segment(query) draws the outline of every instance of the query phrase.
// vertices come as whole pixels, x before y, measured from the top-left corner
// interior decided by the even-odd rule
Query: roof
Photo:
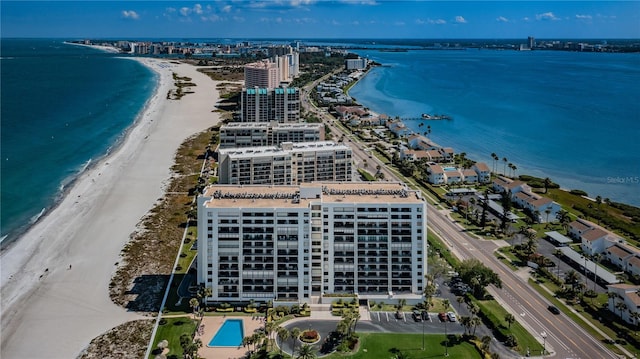
[[[606,236],[608,233],[605,231],[599,228],[594,228],[582,234],[582,239],[589,241],[593,241],[601,238]]]
[[[607,251],[613,254],[614,254],[620,258],[625,258],[629,256],[633,255],[633,252],[617,244],[616,244],[606,249],[608,250]]]
[[[569,227],[581,232],[582,232],[590,229],[594,227],[588,225],[582,221],[578,220],[575,220],[569,224]]]
[[[635,267],[640,268],[640,255],[636,255],[629,259],[628,263],[634,266]]]
[[[545,232],[546,235],[550,238],[557,242],[562,244],[571,243],[572,241],[571,239],[563,235],[556,231],[551,231],[549,232]]]
[[[581,266],[585,266],[588,271],[597,275],[600,279],[608,284],[618,283],[619,281],[616,276],[608,271],[602,266],[598,265],[594,262],[587,259],[579,253],[574,250],[570,247],[556,247],[562,254],[571,260],[575,263]],[[599,268],[596,272],[596,265]]]
[[[553,202],[550,198],[545,197],[541,197],[532,201],[531,202],[535,207],[539,207]]]
[[[467,170],[463,170],[462,172],[465,177],[476,176],[477,176],[477,174],[474,170],[470,169],[465,169]]]
[[[483,162],[479,162],[475,164],[475,167],[480,171],[485,172],[489,172],[490,170],[487,165],[487,164]]]
[[[524,182],[518,180],[514,180],[506,185],[505,188],[510,189],[512,189],[525,184]]]
[[[621,283],[619,284],[608,285],[608,289],[618,289],[623,291],[622,295],[630,299],[630,301],[636,305],[636,306],[640,306],[640,286]]]
[[[441,166],[437,165],[429,165],[430,172],[433,173],[444,173],[444,171]]]
[[[497,176],[493,181],[494,184],[504,187],[510,183],[514,181],[512,180],[501,176]]]

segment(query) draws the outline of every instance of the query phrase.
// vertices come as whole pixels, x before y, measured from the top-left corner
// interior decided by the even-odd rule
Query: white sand
[[[42,219],[0,257],[1,303],[2,314],[0,358],[75,358],[93,338],[122,323],[142,317],[111,303],[108,292],[108,284],[120,258],[119,254],[139,221],[163,194],[177,148],[186,138],[219,122],[219,114],[213,111],[218,98],[216,83],[192,66],[184,64],[176,65],[165,60],[151,59],[137,59],[161,74],[160,86],[143,114],[120,147],[80,178],[57,208]],[[197,86],[180,100],[166,100],[167,91],[173,87],[172,72],[190,77]],[[39,195],[35,187],[31,195]]]

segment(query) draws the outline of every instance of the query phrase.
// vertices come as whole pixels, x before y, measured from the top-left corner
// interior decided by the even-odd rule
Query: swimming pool
[[[442,167],[443,171],[447,172],[448,171],[456,171],[456,168],[454,167]]]
[[[243,319],[227,319],[220,328],[215,335],[211,340],[208,345],[210,347],[238,347],[242,345],[242,340],[244,336],[243,323]]]

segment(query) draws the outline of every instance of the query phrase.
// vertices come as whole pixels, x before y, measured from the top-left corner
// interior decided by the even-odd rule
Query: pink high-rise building
[[[279,86],[280,80],[280,74],[278,64],[266,61],[257,62],[245,65],[244,71],[245,77],[245,88],[251,88],[258,87],[271,89]]]

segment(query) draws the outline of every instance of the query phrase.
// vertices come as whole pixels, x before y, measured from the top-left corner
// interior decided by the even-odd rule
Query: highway
[[[427,201],[428,213],[428,229],[435,232],[452,250],[455,255],[461,259],[476,258],[497,273],[502,281],[502,289],[492,287],[488,288],[491,294],[529,330],[540,342],[545,344],[547,355],[556,358],[588,359],[597,358],[620,358],[564,314],[554,315],[546,309],[550,303],[536,291],[523,279],[495,257],[493,253],[498,247],[495,242],[474,238],[465,233],[463,229],[446,216],[446,211],[438,209]],[[352,134],[346,133],[324,109],[318,109],[308,99],[309,90],[328,75],[303,88],[301,101],[304,109],[316,114],[331,130],[335,140],[343,136],[352,140],[345,142],[352,148],[354,162],[356,166],[366,160],[370,171],[380,165],[387,181],[403,181],[375,156],[369,157],[362,143],[358,142]],[[530,353],[538,357],[542,353]]]

